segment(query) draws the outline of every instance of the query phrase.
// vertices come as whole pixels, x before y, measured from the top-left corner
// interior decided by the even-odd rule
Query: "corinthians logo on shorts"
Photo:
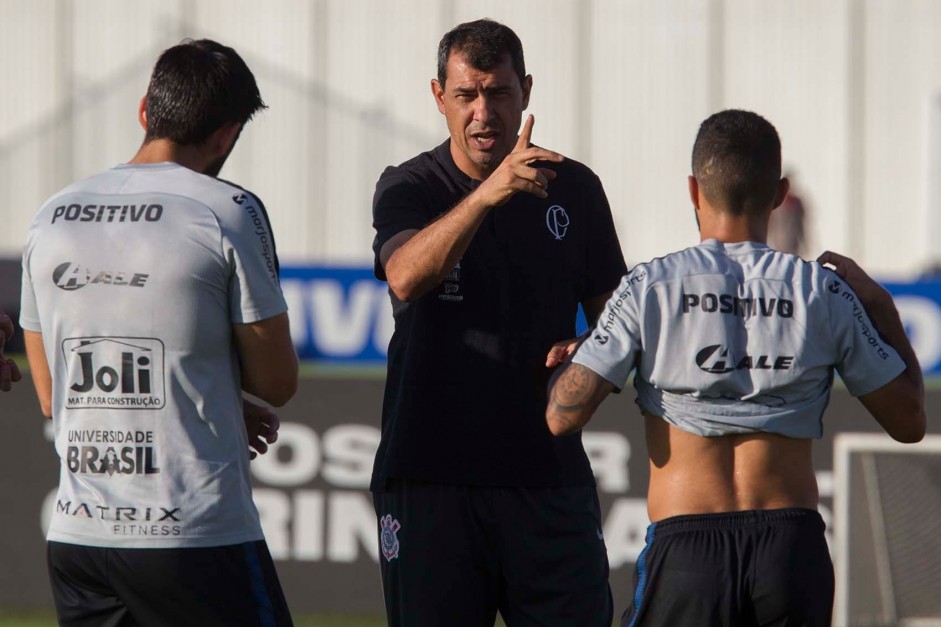
[[[65,405],[67,409],[105,408],[110,409],[162,409],[165,404],[164,381],[164,347],[162,341],[154,338],[98,337],[70,338],[63,341],[62,348],[68,373]]]
[[[71,291],[77,290],[89,284],[116,286],[144,287],[149,275],[145,274],[109,270],[93,271],[89,267],[71,262],[65,262],[56,267],[52,277],[56,286],[62,290]]]
[[[380,528],[381,526],[380,539],[381,549],[384,556],[388,561],[398,557],[400,548],[399,540],[397,536],[397,532],[401,527],[400,523],[390,515],[388,514],[380,518]]]

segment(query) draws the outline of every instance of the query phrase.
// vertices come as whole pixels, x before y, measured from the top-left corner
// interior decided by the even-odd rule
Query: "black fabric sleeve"
[[[404,230],[424,228],[430,221],[428,203],[419,183],[398,168],[389,167],[383,173],[377,183],[373,201],[373,224],[376,234],[373,242],[374,262],[374,273],[377,279],[386,280],[385,272],[380,261],[380,251],[387,241]]]
[[[591,214],[587,267],[587,279],[583,301],[614,290],[627,270],[620,244],[615,228],[609,203],[600,180],[594,173],[590,173],[588,197]]]

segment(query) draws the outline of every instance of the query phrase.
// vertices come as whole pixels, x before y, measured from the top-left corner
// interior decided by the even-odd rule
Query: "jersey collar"
[[[475,190],[482,182],[472,178],[465,173],[458,167],[454,161],[450,151],[450,137],[437,147],[434,151],[435,158],[449,174],[460,186],[469,190]]]

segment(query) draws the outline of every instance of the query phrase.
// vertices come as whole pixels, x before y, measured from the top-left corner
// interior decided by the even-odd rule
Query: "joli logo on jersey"
[[[164,346],[160,340],[153,338],[93,337],[89,338],[71,338],[63,341],[62,348],[68,371],[66,402],[66,409],[102,408],[115,409],[159,409],[165,406],[164,387]]]

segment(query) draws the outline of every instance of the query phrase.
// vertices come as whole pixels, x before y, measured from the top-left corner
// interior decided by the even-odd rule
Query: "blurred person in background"
[[[145,138],[133,160],[64,188],[45,203],[32,221],[24,250],[21,318],[32,375],[43,413],[52,419],[62,469],[47,536],[49,574],[60,625],[284,626],[292,623],[252,498],[248,460],[276,439],[278,420],[270,411],[243,398],[243,391],[277,407],[288,401],[296,390],[297,362],[290,336],[273,237],[265,209],[256,196],[216,177],[246,124],[264,105],[251,71],[234,50],[210,40],[186,41],[161,53],[138,111]]]
[[[437,78],[431,81],[431,92],[451,135],[440,145],[396,167],[388,167],[378,180],[373,203],[375,274],[388,282],[395,319],[382,417],[382,432],[371,485],[379,523],[381,572],[389,625],[492,627],[498,610],[507,625],[610,626],[613,612],[599,504],[592,471],[578,434],[553,439],[543,420],[549,371],[545,353],[556,343],[574,336],[578,305],[594,321],[625,268],[607,199],[597,175],[580,163],[531,144],[534,120],[531,115],[517,137],[534,79],[526,74],[522,45],[512,29],[488,19],[455,26],[439,43]]]
[[[650,472],[646,545],[636,563],[633,601],[621,619],[624,626],[685,626],[830,625],[834,590],[833,569],[817,504],[818,490],[812,462],[812,441],[822,436],[822,416],[829,399],[834,371],[890,436],[901,442],[919,442],[926,430],[922,373],[890,295],[850,259],[828,251],[812,263],[765,245],[769,216],[788,193],[788,180],[781,177],[780,142],[775,127],[755,113],[731,110],[718,113],[703,121],[694,145],[689,190],[702,239],[698,245],[637,266],[624,277],[597,324],[552,380],[546,418],[552,432],[564,437],[581,429],[607,394],[624,386],[631,371],[645,423]]]
[[[5,391],[10,391],[13,383],[20,381],[22,377],[17,364],[13,359],[4,357],[4,346],[13,336],[15,332],[13,321],[4,311],[0,310],[0,390]]]

